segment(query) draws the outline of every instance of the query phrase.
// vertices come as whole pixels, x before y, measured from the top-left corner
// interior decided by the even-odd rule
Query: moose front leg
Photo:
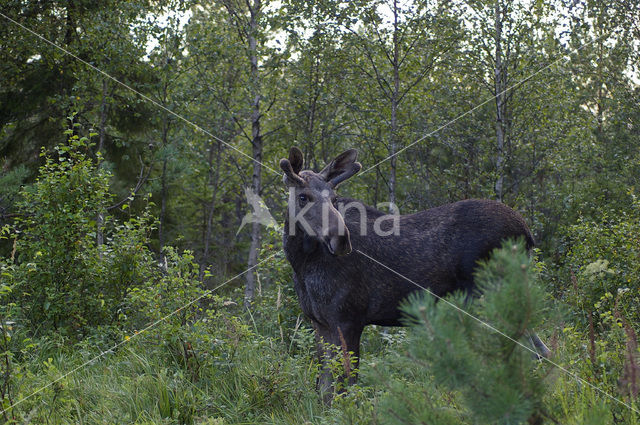
[[[317,379],[316,385],[322,399],[325,404],[330,404],[333,396],[334,387],[333,386],[333,376],[331,364],[332,364],[333,354],[330,345],[333,338],[329,328],[317,322],[312,321],[315,332],[315,337],[318,357],[321,367],[320,373]]]
[[[326,326],[314,321],[313,325],[315,330],[318,354],[321,365],[321,371],[317,383],[317,387],[325,404],[330,404],[336,387],[334,377],[334,365],[339,361],[342,366],[342,371],[338,376],[337,380],[339,392],[343,392],[347,384],[351,385],[355,383],[357,378],[357,370],[359,363],[359,345],[363,327],[358,325],[343,323],[339,325]],[[341,358],[335,358],[338,352]],[[342,349],[337,352],[336,347]]]

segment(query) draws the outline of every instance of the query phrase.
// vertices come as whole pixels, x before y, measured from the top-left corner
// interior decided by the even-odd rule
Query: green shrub
[[[567,228],[567,255],[551,276],[557,293],[567,303],[569,314],[563,328],[563,337],[559,342],[559,354],[571,370],[587,381],[595,383],[600,389],[630,405],[637,405],[637,396],[640,383],[640,367],[638,360],[637,335],[640,329],[640,202],[632,195],[633,207],[627,211],[604,213],[598,221],[581,220],[576,224]],[[626,423],[638,423],[638,415],[620,403],[591,390],[585,392],[585,387],[572,379],[563,377],[558,380],[554,409],[567,417],[567,423],[582,423],[587,416],[592,423],[612,423],[619,421]],[[598,416],[601,420],[594,422]]]
[[[144,338],[162,346],[160,351],[192,372],[196,372],[199,365],[197,349],[204,345],[209,349],[215,345],[212,333],[207,327],[208,319],[216,316],[214,306],[207,302],[213,298],[202,288],[198,279],[199,268],[190,252],[178,253],[171,247],[165,247],[161,265],[155,267],[149,262],[150,272],[140,284],[131,288],[126,297],[121,315],[124,327],[130,331],[126,339],[147,328],[152,327]]]
[[[36,335],[41,335],[53,330],[73,340],[79,340],[98,328],[117,324],[124,300],[130,288],[141,285],[157,266],[146,245],[153,227],[153,221],[147,212],[119,223],[106,213],[113,197],[109,193],[110,173],[97,165],[89,156],[90,139],[73,135],[68,143],[57,147],[52,155],[41,153],[45,161],[34,184],[23,189],[19,209],[20,216],[6,237],[15,242],[12,254],[12,279],[15,286],[11,298],[19,307],[22,325]],[[129,204],[125,203],[121,208],[127,208]]]
[[[15,237],[17,241],[16,246],[15,294],[24,316],[31,324],[31,328],[43,331],[55,329],[73,336],[87,327],[106,322],[109,317],[109,309],[104,306],[112,306],[119,288],[106,288],[101,278],[105,273],[96,244],[97,220],[99,214],[103,215],[111,198],[108,192],[110,175],[96,167],[86,153],[89,143],[88,139],[73,136],[69,145],[57,146],[54,157],[43,154],[46,163],[40,168],[38,177],[34,185],[23,190],[19,210],[21,217],[17,222]]]

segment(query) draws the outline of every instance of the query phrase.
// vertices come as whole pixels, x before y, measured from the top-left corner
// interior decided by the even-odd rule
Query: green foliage
[[[287,345],[293,354],[299,349],[298,333],[302,328],[302,332],[309,331],[310,327],[304,318],[299,306],[293,284],[293,278],[291,269],[279,245],[282,229],[265,229],[263,248],[260,253],[260,258],[273,257],[258,268],[258,293],[255,301],[252,306],[251,313],[258,334],[280,338],[281,343]]]
[[[19,209],[21,216],[17,223],[15,237],[17,241],[16,246],[15,295],[22,308],[24,315],[34,329],[63,329],[71,335],[88,326],[94,326],[108,320],[109,311],[104,304],[116,305],[118,287],[107,287],[101,279],[103,266],[99,261],[100,256],[96,241],[98,216],[104,215],[109,201],[109,175],[95,167],[86,154],[89,144],[88,139],[72,136],[70,144],[57,147],[55,156],[47,156],[34,185],[23,191]]]
[[[24,325],[38,335],[54,329],[69,338],[76,339],[99,326],[115,324],[127,292],[146,281],[156,267],[151,253],[146,246],[154,221],[146,214],[119,223],[106,213],[113,196],[109,192],[110,173],[97,165],[88,155],[91,144],[87,138],[70,135],[70,143],[56,147],[54,156],[42,152],[45,162],[34,185],[24,188],[19,206],[20,216],[7,237],[15,242],[12,254],[12,280],[15,286],[11,300],[20,306],[20,317],[26,321]],[[124,203],[122,209],[126,209],[130,204]]]
[[[638,307],[639,242],[638,238],[640,211],[637,200],[632,196],[631,208],[625,208],[623,204],[615,206],[617,211],[604,212],[599,220],[580,219],[575,225],[568,226],[566,240],[568,251],[566,258],[550,273],[556,294],[568,303],[568,318],[562,329],[563,337],[559,346],[559,356],[576,373],[588,381],[597,383],[599,388],[626,403],[637,406],[638,370],[639,372],[637,337],[640,314]],[[588,418],[596,423],[614,423],[617,419],[628,423],[638,423],[640,418],[637,413],[591,389],[585,392],[585,388],[565,376],[556,381],[555,397],[555,409],[567,417],[567,423],[581,423]]]
[[[15,207],[15,204],[19,197],[21,186],[29,175],[29,171],[23,164],[12,169],[5,169],[8,167],[2,167],[2,171],[0,171],[0,187],[2,188],[2,192],[0,192],[0,223],[7,221]],[[6,248],[5,244],[0,244],[0,249]]]
[[[14,331],[15,325],[14,321],[16,305],[10,301],[9,297],[14,288],[13,275],[14,269],[11,264],[7,264],[3,259],[0,260],[0,357],[3,361],[0,364],[0,373],[2,377],[0,384],[0,401],[3,411],[13,403],[14,382],[16,378],[15,373],[15,367],[21,367],[14,362],[15,357],[14,353],[16,352]],[[6,239],[5,235],[9,230],[5,227],[0,230],[0,239]],[[3,418],[6,422],[10,417],[7,412],[3,412]]]
[[[66,376],[68,372],[92,359],[100,350],[90,345],[76,344],[73,348],[42,339],[37,354],[21,361],[28,379],[22,379],[16,387],[14,401],[19,400],[55,380],[56,384],[45,388],[32,399],[27,399],[12,411],[19,423],[29,418],[35,423],[143,423],[166,424],[243,423],[281,423],[298,424],[303,417],[318,423],[324,412],[313,386],[315,368],[311,350],[291,357],[278,338],[265,338],[252,332],[249,318],[231,317],[224,302],[216,303],[220,314],[213,314],[189,327],[189,334],[181,333],[189,342],[189,364],[175,361],[172,344],[164,340],[173,328],[171,323],[161,323],[146,332],[131,336],[122,347]]]
[[[204,327],[208,326],[206,318],[216,317],[214,309],[204,309],[211,297],[209,293],[202,288],[198,279],[198,267],[193,260],[193,256],[190,252],[178,253],[171,246],[164,249],[163,264],[156,268],[150,255],[146,258],[148,266],[144,269],[151,271],[140,284],[130,289],[124,301],[120,317],[121,322],[130,334],[125,335],[126,341],[151,327],[156,327],[149,336],[164,349],[168,358],[187,370],[195,373],[200,366],[194,354],[195,345],[213,346],[215,343]]]
[[[567,265],[574,287],[567,291],[569,303],[584,317],[595,312],[594,319],[599,330],[609,327],[616,320],[614,316],[616,311],[632,323],[640,323],[640,248],[640,202],[633,196],[633,205],[630,211],[617,212],[615,216],[605,213],[599,221],[582,220],[568,229],[570,249],[567,258]]]
[[[478,272],[477,280],[482,290],[482,297],[472,304],[465,303],[465,295],[457,294],[437,303],[431,295],[414,297],[406,308],[411,324],[409,355],[416,367],[427,368],[432,373],[435,386],[458,400],[472,423],[503,424],[516,424],[540,420],[544,395],[543,374],[534,358],[527,336],[529,331],[541,323],[544,312],[544,294],[539,287],[532,261],[520,243],[506,242],[500,250],[496,250],[491,260]],[[388,406],[389,420],[396,423],[410,422],[418,418],[440,418],[452,424],[456,415],[442,410],[434,401],[434,396],[423,398],[420,391],[405,393],[396,387]],[[434,387],[424,374],[419,382],[428,387]]]

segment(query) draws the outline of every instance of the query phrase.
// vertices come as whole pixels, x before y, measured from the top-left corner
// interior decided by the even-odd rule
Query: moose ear
[[[298,174],[302,168],[303,162],[302,152],[296,147],[291,147],[289,155],[289,159],[281,159],[279,164],[281,168],[284,172],[285,176],[284,180],[285,184],[296,184],[301,186],[304,185],[304,181]]]
[[[336,187],[341,183],[357,173],[361,168],[361,163],[356,162],[357,156],[357,151],[354,149],[350,149],[339,155],[326,166],[319,174],[334,187]]]

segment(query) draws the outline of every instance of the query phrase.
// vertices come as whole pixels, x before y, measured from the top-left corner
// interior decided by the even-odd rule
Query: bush
[[[640,323],[640,201],[634,198],[634,208],[629,212],[620,212],[614,217],[604,214],[600,221],[582,221],[569,228],[570,249],[567,258],[568,280],[572,282],[566,297],[570,304],[580,316],[583,326],[588,326],[590,314],[595,313],[591,320],[595,322],[596,331],[606,330],[614,320],[616,311],[636,325]]]
[[[567,303],[571,318],[563,327],[562,355],[578,375],[590,382],[597,382],[600,388],[631,405],[637,405],[638,389],[640,385],[640,371],[637,335],[640,329],[640,203],[632,194],[633,209],[611,213],[604,213],[599,221],[582,220],[567,229],[568,253],[563,263],[558,266],[554,276],[556,291]],[[599,423],[611,423],[615,421],[638,423],[638,414],[592,391],[586,393],[570,379],[561,379],[558,384],[562,410],[575,423],[583,423],[580,418],[588,416],[591,410],[598,410],[602,419]]]
[[[208,318],[215,316],[215,309],[204,309],[207,302],[213,297],[201,287],[198,279],[199,269],[191,252],[177,253],[172,247],[165,247],[163,261],[159,268],[149,264],[150,273],[142,283],[130,289],[127,295],[121,315],[124,325],[129,331],[127,338],[150,326],[154,327],[145,338],[151,338],[161,345],[164,353],[187,369],[197,373],[198,363],[195,348],[204,344],[208,349],[214,345],[211,333],[206,329]]]
[[[19,204],[20,218],[17,222],[15,235],[16,247],[15,293],[25,318],[30,322],[32,328],[44,331],[52,328],[71,335],[108,320],[109,310],[119,289],[105,287],[101,278],[104,273],[96,243],[97,228],[96,221],[100,214],[104,215],[110,197],[108,193],[109,175],[96,167],[86,154],[89,144],[88,139],[74,136],[69,144],[56,147],[55,156],[47,156],[44,151],[45,163],[39,170],[39,175],[35,183],[22,191],[22,200]]]
[[[5,237],[15,242],[11,256],[13,289],[11,300],[19,306],[22,325],[37,336],[53,330],[74,340],[85,337],[91,329],[116,324],[125,298],[130,288],[138,286],[148,278],[155,263],[146,245],[154,223],[148,214],[119,223],[106,213],[112,198],[109,191],[110,173],[97,165],[89,156],[90,139],[73,135],[68,143],[55,148],[53,156],[42,152],[45,161],[34,184],[21,190],[22,200],[18,203],[20,216]]]

